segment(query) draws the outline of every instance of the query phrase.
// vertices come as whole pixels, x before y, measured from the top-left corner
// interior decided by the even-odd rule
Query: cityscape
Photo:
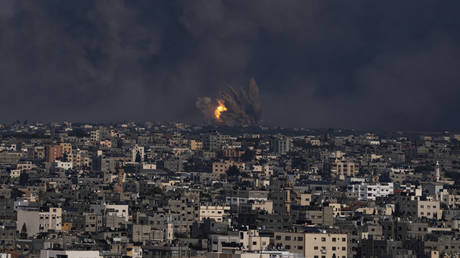
[[[36,123],[18,122],[0,125],[0,181],[0,242],[2,257],[268,257],[455,257],[460,250],[459,230],[460,214],[459,172],[460,168],[460,134],[449,132],[370,132],[341,129],[274,128],[261,126],[244,126],[194,125],[182,123],[141,123],[131,122],[107,124],[73,123],[69,122]]]
[[[460,36],[459,1],[419,0],[413,1],[321,0],[0,0],[0,258],[409,258],[460,258]]]

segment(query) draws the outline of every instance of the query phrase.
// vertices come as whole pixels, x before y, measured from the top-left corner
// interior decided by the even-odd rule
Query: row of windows
[[[331,249],[333,250],[331,251],[335,251],[340,249],[340,247],[335,247],[334,245]],[[341,247],[342,252],[343,251],[346,251],[346,247]],[[324,245],[323,247],[322,245],[321,250],[325,250],[327,249]],[[314,246],[314,250],[318,250],[319,248],[318,246]]]
[[[335,242],[340,241],[340,238],[332,237],[332,242]],[[303,241],[303,237],[294,237],[294,240],[301,241]],[[289,241],[291,240],[291,236],[285,236],[285,241]],[[279,235],[277,235],[276,238],[276,240],[281,240],[281,236]],[[321,241],[324,242],[326,241],[326,237],[321,237]],[[342,242],[346,242],[346,238],[342,238]],[[316,240],[316,237],[313,239]]]

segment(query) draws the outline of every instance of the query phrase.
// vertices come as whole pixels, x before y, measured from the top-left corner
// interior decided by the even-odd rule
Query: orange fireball
[[[219,100],[218,101],[218,105],[215,110],[214,113],[215,118],[220,121],[222,119],[220,118],[222,113],[226,111],[227,111],[227,107],[224,105],[223,101]]]

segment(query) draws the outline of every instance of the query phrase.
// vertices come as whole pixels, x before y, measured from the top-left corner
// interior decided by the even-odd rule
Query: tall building
[[[436,163],[435,173],[436,175],[436,182],[439,182],[440,180],[440,165],[438,161]]]
[[[206,150],[213,151],[220,151],[225,144],[230,141],[231,137],[228,135],[214,134],[210,134],[204,142],[204,146]]]
[[[292,141],[291,137],[279,135],[273,138],[271,142],[271,146],[272,152],[273,152],[277,154],[286,154],[291,151],[292,145]]]
[[[51,146],[47,146],[46,157],[47,161],[49,162],[53,162],[57,159],[61,158],[63,155],[62,146],[58,145],[49,145]]]

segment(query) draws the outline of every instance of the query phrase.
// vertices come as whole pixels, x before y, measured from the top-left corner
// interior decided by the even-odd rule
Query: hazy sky
[[[126,120],[179,120],[200,122],[201,114],[194,106],[197,96],[215,96],[224,85],[245,86],[250,77],[255,77],[261,90],[264,123],[283,126],[375,128],[396,129],[459,129],[460,35],[460,1],[418,0],[393,1],[345,0],[192,0],[136,1],[98,0],[87,1],[37,0],[0,0],[0,120]]]

